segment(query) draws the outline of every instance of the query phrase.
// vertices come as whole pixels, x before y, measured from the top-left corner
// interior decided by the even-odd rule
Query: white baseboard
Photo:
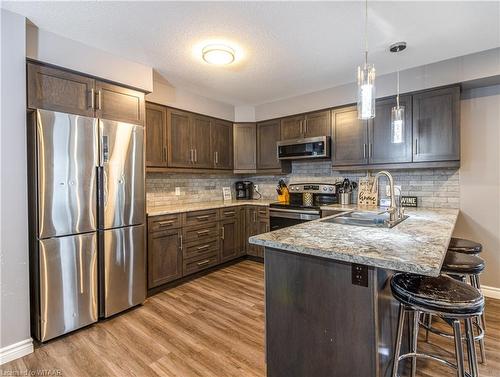
[[[499,299],[500,301],[500,288],[481,285],[481,290],[484,296],[488,297],[489,298]]]
[[[33,346],[33,341],[30,337],[29,339],[24,340],[2,348],[0,350],[0,365],[4,364],[8,362],[32,353],[34,349]]]

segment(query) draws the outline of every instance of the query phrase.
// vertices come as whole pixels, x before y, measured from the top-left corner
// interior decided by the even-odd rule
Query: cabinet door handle
[[[181,251],[183,248],[183,238],[181,233],[179,236],[179,247]]]
[[[93,88],[89,91],[90,97],[90,103],[88,107],[92,109],[95,109],[95,89]]]
[[[303,132],[303,122],[302,120],[299,122],[300,126],[300,133],[301,135],[305,134]]]
[[[223,215],[234,215],[235,213],[235,211],[228,211],[223,213],[225,214]]]
[[[98,105],[98,110],[101,110],[102,108],[102,92],[100,89],[97,94],[98,96],[97,107]]]
[[[196,219],[199,220],[203,220],[209,218],[209,215],[199,215],[201,216],[197,216]]]
[[[225,228],[226,227],[222,226],[221,231],[221,239],[224,240],[225,238]]]
[[[307,119],[303,121],[304,126],[304,130],[303,135],[305,136],[307,133]]]
[[[166,163],[167,159],[167,147],[165,144],[163,147],[164,156],[164,160]]]
[[[204,230],[202,231],[197,231],[197,234],[200,235],[204,235],[209,233],[209,230]]]
[[[363,158],[366,159],[366,148],[367,144],[365,142],[363,145]]]
[[[208,259],[201,262],[196,263],[198,264],[196,265],[201,266],[208,264],[210,261],[210,259]]]
[[[205,244],[205,245],[197,247],[197,249],[198,251],[206,249],[210,247],[210,244]]]
[[[257,213],[255,210],[253,213],[253,221],[256,222]]]
[[[419,153],[418,148],[418,138],[416,138],[415,141],[415,155],[417,155]]]
[[[197,149],[194,149],[194,160],[196,164],[197,161]]]
[[[368,146],[368,154],[369,158],[371,158],[373,153],[372,143],[369,143]]]
[[[214,152],[215,155],[214,160],[215,158],[215,163],[217,166],[218,162],[218,152],[216,152],[218,151]]]

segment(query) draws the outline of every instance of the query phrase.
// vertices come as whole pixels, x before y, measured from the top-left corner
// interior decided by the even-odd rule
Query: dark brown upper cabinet
[[[403,134],[403,139],[401,143],[392,143],[391,115],[392,109],[396,104],[396,97],[376,101],[376,117],[368,122],[368,137],[369,143],[368,147],[369,163],[374,164],[399,163],[406,163],[412,161],[412,103],[411,96],[400,96],[400,105],[405,107],[405,118]]]
[[[298,116],[288,117],[281,120],[281,140],[299,139],[303,137],[303,126],[304,118],[303,114]]]
[[[94,116],[95,99],[94,90],[95,80],[91,78],[61,70],[32,63],[27,63],[28,108],[37,109],[37,108],[92,117]]]
[[[213,161],[215,169],[233,169],[233,124],[230,122],[219,120],[214,120],[212,125],[211,140],[211,148],[213,156]]]
[[[34,109],[38,108],[43,109],[125,122],[144,125],[145,109],[144,93],[117,85],[95,80],[84,75],[76,74],[65,70],[32,63],[27,63],[28,95],[28,107]]]
[[[460,160],[460,87],[451,87],[442,89],[435,90],[413,95],[413,136],[414,140],[413,153],[413,162]]]
[[[96,95],[96,117],[123,122],[143,125],[145,116],[144,103],[144,93],[112,84],[99,81],[96,81],[95,87]]]
[[[364,120],[359,120],[356,106],[351,106],[332,110],[332,117],[333,128],[332,141],[332,161],[334,166],[357,165],[363,165],[368,164],[368,132],[367,128],[368,122]]]
[[[280,120],[274,120],[266,122],[257,123],[257,169],[280,169],[281,165],[277,155],[277,143],[280,139]]]
[[[146,138],[146,166],[153,167],[166,167],[168,162],[167,151],[167,109],[163,106],[147,103],[146,106],[146,120],[145,124]]]
[[[169,165],[171,167],[185,167],[189,168],[193,167],[194,157],[191,141],[191,114],[187,112],[168,108],[167,113],[167,149]]]
[[[235,124],[233,132],[234,160],[234,171],[237,172],[250,172],[248,173],[256,172],[257,166],[257,151],[256,147],[257,143],[256,134],[256,123],[242,123],[240,124]]]
[[[212,119],[205,116],[194,114],[191,117],[191,147],[193,150],[193,166],[199,168],[213,168],[213,160],[211,150],[211,135]]]
[[[329,110],[324,111],[307,114],[285,118],[281,120],[281,140],[286,140],[322,136],[331,136],[331,115]]]

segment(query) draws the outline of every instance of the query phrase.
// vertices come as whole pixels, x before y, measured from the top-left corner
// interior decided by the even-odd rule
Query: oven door
[[[320,215],[318,211],[298,210],[286,209],[270,208],[270,230],[272,231],[291,226],[295,225],[309,221],[319,219]]]

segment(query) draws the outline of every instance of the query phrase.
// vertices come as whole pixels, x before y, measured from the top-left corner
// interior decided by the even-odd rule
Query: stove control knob
[[[328,189],[325,187],[323,187],[323,191],[326,191]]]
[[[329,191],[333,191],[333,187],[329,187]]]

